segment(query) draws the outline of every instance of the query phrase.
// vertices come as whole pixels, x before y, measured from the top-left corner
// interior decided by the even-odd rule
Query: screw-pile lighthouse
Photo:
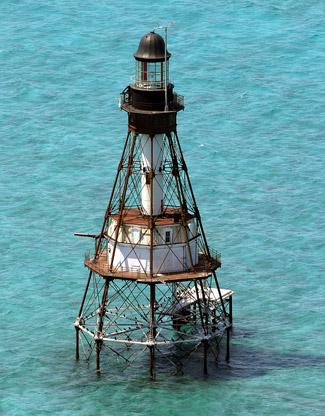
[[[89,354],[96,349],[97,370],[100,371],[100,354],[105,347],[116,353],[127,363],[132,362],[138,351],[149,349],[151,376],[154,373],[156,355],[165,357],[172,353],[177,363],[182,360],[180,352],[183,348],[184,356],[188,355],[188,349],[193,350],[203,346],[204,371],[207,371],[207,352],[216,349],[223,334],[227,334],[227,355],[229,355],[229,334],[232,318],[231,314],[232,292],[219,287],[215,269],[221,266],[220,255],[209,247],[205,236],[176,129],[177,112],[184,109],[184,98],[174,92],[174,86],[169,81],[169,53],[162,37],[152,31],[143,37],[135,54],[136,72],[135,83],[128,86],[121,94],[120,105],[128,114],[128,132],[111,195],[100,234],[91,236],[95,239],[94,255],[86,257],[85,266],[90,270],[87,284],[76,323],[76,354],[79,359],[79,341],[84,340],[89,348]],[[172,350],[177,345],[177,358]]]

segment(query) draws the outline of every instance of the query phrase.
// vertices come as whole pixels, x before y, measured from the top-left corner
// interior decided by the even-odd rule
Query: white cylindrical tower
[[[164,195],[163,188],[163,134],[157,134],[152,138],[146,134],[141,134],[141,147],[142,151],[141,158],[142,163],[141,188],[141,201],[143,213],[145,215],[158,215],[162,213],[163,207],[163,199]],[[152,196],[152,214],[151,211],[151,176],[153,177]]]

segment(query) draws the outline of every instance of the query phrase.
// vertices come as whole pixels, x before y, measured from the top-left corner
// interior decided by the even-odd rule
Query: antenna
[[[165,77],[164,81],[165,99],[165,106],[164,111],[168,111],[167,94],[167,42],[168,28],[172,27],[174,24],[174,22],[170,22],[169,24],[165,25],[159,25],[154,28],[154,30],[159,29],[160,29],[164,30],[165,34]]]

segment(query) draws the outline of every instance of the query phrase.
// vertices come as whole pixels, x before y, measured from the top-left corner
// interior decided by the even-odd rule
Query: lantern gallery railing
[[[176,93],[173,93],[171,102],[169,102],[169,110],[173,111],[174,110],[184,109],[184,96]],[[130,92],[129,94],[129,89],[128,87],[120,94],[119,99],[119,107],[121,110],[124,105],[128,105],[132,106],[132,100]],[[141,104],[148,104],[146,103],[142,103],[138,101],[137,104],[141,106]]]
[[[119,98],[119,108],[121,109],[124,104],[130,104],[130,98],[129,89],[128,87],[124,89],[122,93],[120,93]]]
[[[177,93],[173,94],[174,106],[179,107],[183,107],[184,109],[184,97],[183,95],[175,94]]]
[[[158,81],[152,80],[154,81],[146,80],[147,81],[142,80],[135,83],[135,84],[137,87],[149,89],[163,89],[165,85],[163,81]]]

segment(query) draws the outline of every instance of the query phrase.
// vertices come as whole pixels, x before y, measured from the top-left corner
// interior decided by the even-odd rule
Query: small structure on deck
[[[217,356],[220,342],[225,333],[227,340],[227,359],[229,359],[229,339],[232,322],[232,291],[220,288],[216,272],[221,265],[220,254],[208,245],[176,129],[176,118],[179,111],[184,109],[184,98],[174,91],[174,85],[169,82],[169,60],[171,55],[163,38],[155,32],[150,32],[143,37],[135,54],[136,66],[135,82],[125,88],[120,97],[120,107],[128,113],[128,132],[101,230],[98,234],[76,234],[93,238],[95,243],[94,252],[86,256],[85,263],[89,273],[84,294],[75,324],[76,334],[76,358],[79,359],[81,342],[85,343],[88,356],[95,350],[97,372],[101,369],[100,359],[102,351],[106,349],[127,364],[132,363],[143,351],[148,350],[150,375],[154,377],[156,360],[165,358],[178,368],[191,352],[202,349],[203,371],[208,372],[208,352]]]

